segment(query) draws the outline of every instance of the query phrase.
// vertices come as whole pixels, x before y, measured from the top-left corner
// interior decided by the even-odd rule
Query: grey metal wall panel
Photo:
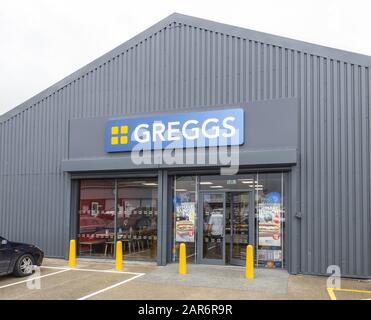
[[[180,15],[173,15],[70,76],[14,110],[0,118],[0,233],[15,240],[30,241],[41,244],[48,255],[64,256],[67,243],[66,217],[69,213],[65,199],[69,183],[68,176],[61,172],[61,160],[68,159],[68,119],[77,118],[173,111],[217,104],[236,104],[269,99],[300,98],[299,126],[298,201],[298,210],[302,212],[300,243],[300,272],[312,274],[325,274],[328,264],[339,264],[344,275],[371,276],[370,160],[371,156],[370,137],[370,57],[330,49]]]

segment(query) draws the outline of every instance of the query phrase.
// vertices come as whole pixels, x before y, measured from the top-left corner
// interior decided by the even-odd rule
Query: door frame
[[[198,215],[197,224],[197,234],[198,234],[196,246],[197,246],[197,250],[196,263],[201,264],[226,265],[227,252],[226,251],[226,207],[227,193],[248,193],[250,198],[250,202],[249,209],[251,213],[248,218],[249,220],[249,235],[248,242],[255,247],[255,194],[253,188],[248,188],[244,189],[234,189],[212,190],[213,191],[205,190],[199,190],[198,194],[197,217]],[[207,259],[203,258],[204,218],[203,206],[204,200],[204,194],[223,194],[223,207],[224,213],[223,236],[223,255],[222,259]],[[232,256],[231,252],[232,248],[231,246],[228,254],[229,256],[230,264],[232,264]],[[232,241],[232,234],[231,239]]]

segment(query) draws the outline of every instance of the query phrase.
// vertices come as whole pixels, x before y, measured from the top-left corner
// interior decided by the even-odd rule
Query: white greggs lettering
[[[232,124],[235,119],[232,115],[223,119],[221,123],[219,119],[215,118],[208,118],[201,123],[195,119],[188,120],[181,125],[180,121],[168,122],[166,125],[162,122],[153,122],[151,131],[150,125],[143,123],[136,126],[133,132],[133,139],[140,143],[155,142],[159,140],[162,141],[174,141],[181,140],[181,135],[188,140],[196,140],[200,138],[200,132],[206,139],[214,139],[219,137],[222,131],[221,135],[225,138],[229,138],[234,136],[236,132],[236,128]],[[152,137],[150,136],[152,131]]]
[[[145,150],[165,149],[170,145],[174,148],[184,148],[199,147],[240,145],[244,143],[244,112],[242,108],[230,108],[232,109],[212,110],[198,112],[158,115],[140,118],[131,118],[112,120],[108,121],[106,127],[106,152],[118,152],[131,151],[139,146]]]

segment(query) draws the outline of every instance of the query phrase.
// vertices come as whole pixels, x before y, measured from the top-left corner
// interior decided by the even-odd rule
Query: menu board
[[[196,207],[195,202],[185,202],[176,204],[176,242],[195,242],[195,212]]]
[[[281,205],[278,203],[261,203],[258,208],[259,212],[259,225],[258,229],[259,235],[259,246],[268,246],[281,247]]]

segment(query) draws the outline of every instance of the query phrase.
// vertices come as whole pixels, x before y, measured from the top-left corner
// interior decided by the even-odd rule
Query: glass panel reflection
[[[117,232],[117,239],[123,241],[123,251],[124,259],[141,260],[155,260],[157,255],[157,179],[133,180],[126,179],[124,180],[118,180],[118,203]]]
[[[82,256],[114,257],[116,240],[122,240],[123,244],[123,251],[124,259],[143,260],[156,260],[157,252],[157,178],[147,178],[142,180],[129,179],[115,180],[80,180],[80,201],[78,238],[79,242],[79,254]],[[114,202],[117,197],[117,203]]]
[[[231,237],[232,243],[231,258],[236,259],[239,263],[244,264],[246,257],[246,247],[248,243],[248,230],[249,222],[248,224],[249,210],[249,193],[230,193],[231,205],[231,211],[232,215],[230,220],[231,226]]]
[[[115,200],[114,193],[115,185],[113,180],[81,180],[80,185],[79,230],[78,236],[79,242],[79,253],[80,255],[112,257],[114,252],[114,242]]]
[[[203,233],[203,259],[218,259],[223,260],[223,255],[224,221],[225,217],[224,206],[224,193],[203,193],[203,224],[204,228]]]
[[[193,176],[180,176],[174,178],[173,193],[174,194],[173,201],[173,236],[172,259],[173,262],[178,261],[179,257],[179,247],[180,243],[185,243],[187,255],[187,263],[195,263],[197,251],[196,243],[197,235],[196,231],[197,219],[197,194],[196,187],[197,177]]]
[[[251,174],[239,174],[241,175],[225,176],[220,176],[208,175],[200,176],[200,190],[211,191],[220,191],[224,189],[233,190],[233,189],[240,190],[254,188],[256,185],[255,175]]]
[[[259,188],[257,188],[257,212],[258,216],[257,227],[257,257],[258,265],[269,268],[283,268],[283,251],[284,241],[283,237],[284,231],[285,212],[284,205],[286,196],[284,182],[285,184],[284,173],[280,172],[281,173],[258,173],[257,178]]]

